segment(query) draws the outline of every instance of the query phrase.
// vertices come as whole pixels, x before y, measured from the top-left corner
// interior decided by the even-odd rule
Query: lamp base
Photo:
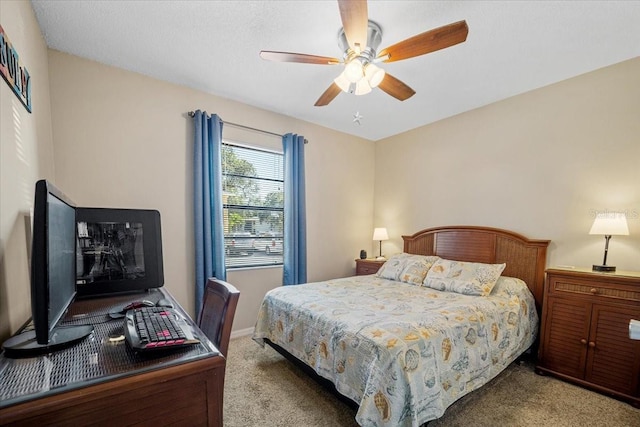
[[[603,265],[593,265],[592,271],[607,272],[614,272],[616,271],[616,267],[615,266]]]

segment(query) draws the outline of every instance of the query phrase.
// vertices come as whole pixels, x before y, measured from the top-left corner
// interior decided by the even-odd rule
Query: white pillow
[[[377,272],[377,277],[418,285],[421,285],[427,273],[433,264],[440,258],[436,256],[427,256],[402,253],[390,257]]]
[[[506,264],[488,264],[456,261],[443,259],[439,259],[429,270],[424,280],[424,286],[443,291],[449,291],[467,295],[485,296],[489,294],[506,266]]]

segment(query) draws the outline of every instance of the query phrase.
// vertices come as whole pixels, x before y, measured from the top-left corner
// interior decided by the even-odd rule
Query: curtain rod
[[[272,132],[259,129],[243,125],[221,120],[222,123],[230,126],[244,129],[258,132],[275,136],[282,138],[284,136],[283,135]],[[193,111],[189,111],[188,113],[189,117],[193,117],[195,116],[195,112]],[[305,142],[306,144],[306,139]]]

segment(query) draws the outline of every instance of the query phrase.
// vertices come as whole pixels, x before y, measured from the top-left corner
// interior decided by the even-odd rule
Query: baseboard
[[[239,337],[248,336],[252,335],[254,331],[254,327],[244,329],[231,332],[230,339],[238,338]]]

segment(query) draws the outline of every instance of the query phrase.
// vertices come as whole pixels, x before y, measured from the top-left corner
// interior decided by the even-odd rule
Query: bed
[[[262,345],[268,344],[310,368],[320,377],[330,381],[338,393],[357,404],[356,420],[360,426],[418,426],[442,416],[447,408],[461,397],[487,383],[535,343],[538,330],[538,316],[542,300],[547,240],[532,240],[513,232],[494,228],[469,226],[447,226],[427,229],[405,237],[403,253],[391,257],[376,275],[357,276],[301,285],[276,288],[266,294],[259,311],[253,339]]]

